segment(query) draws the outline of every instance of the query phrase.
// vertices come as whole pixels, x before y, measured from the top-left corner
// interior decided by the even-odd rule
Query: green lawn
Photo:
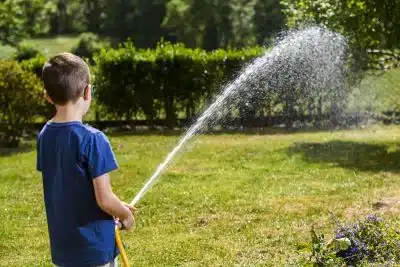
[[[57,36],[59,37],[44,38],[28,39],[23,42],[37,46],[41,50],[46,54],[44,55],[52,56],[57,54],[61,52],[70,52],[73,47],[77,44],[79,40],[79,36]],[[9,46],[0,46],[0,58],[7,58],[11,56],[15,51],[15,49]]]
[[[400,68],[396,68],[388,71],[380,75],[366,75],[366,76],[359,85],[352,89],[349,103],[350,111],[368,110],[374,112],[394,111],[399,110],[400,106],[399,96],[400,90]]]
[[[16,49],[11,46],[7,46],[9,45],[5,46],[0,44],[0,59],[6,59],[12,56],[12,54],[16,51],[14,50]]]
[[[256,135],[210,135],[197,138],[186,154],[182,155],[138,205],[137,225],[133,232],[122,234],[132,266],[284,266],[308,255],[310,239],[309,232],[313,223],[318,230],[330,234],[332,229],[331,212],[340,219],[353,221],[375,212],[391,221],[397,218],[400,208],[396,205],[388,209],[372,210],[376,201],[399,197],[400,159],[400,127],[373,127],[362,130],[331,132]],[[27,145],[18,153],[3,150],[0,159],[0,251],[0,266],[49,266],[48,238],[42,196],[41,178],[35,171],[35,152]],[[121,167],[112,177],[114,190],[123,200],[130,201],[156,167],[177,142],[178,136],[145,135],[115,136],[110,137]]]

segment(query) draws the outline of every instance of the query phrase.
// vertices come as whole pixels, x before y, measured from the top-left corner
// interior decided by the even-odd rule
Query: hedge
[[[266,52],[265,48],[259,47],[240,50],[220,50],[209,52],[198,49],[189,49],[179,44],[161,43],[153,50],[136,49],[132,44],[128,42],[116,49],[102,50],[95,58],[96,70],[95,70],[97,98],[98,103],[105,108],[107,114],[111,114],[118,119],[130,120],[144,115],[148,121],[165,118],[170,127],[176,124],[177,119],[184,118],[191,120],[203,108],[212,101],[225,84],[233,80],[242,68]],[[296,118],[307,116],[323,117],[327,114],[331,114],[336,119],[343,111],[343,103],[346,98],[347,88],[339,87],[340,81],[343,77],[339,75],[325,78],[320,76],[329,76],[328,69],[333,67],[330,62],[324,62],[325,58],[311,47],[303,47],[300,52],[275,57],[273,65],[258,75],[260,80],[255,81],[249,80],[243,87],[252,87],[242,91],[238,98],[244,101],[232,101],[234,105],[226,106],[229,110],[224,116],[224,120],[241,118],[246,119],[253,119],[258,116],[283,116],[287,118],[286,123],[290,128]],[[312,61],[303,56],[314,56],[320,65],[327,65],[327,69],[317,69]],[[334,70],[338,73],[343,70]],[[256,95],[253,90],[258,90]]]
[[[173,127],[183,120],[191,121],[208,105],[213,101],[223,87],[234,79],[246,65],[265,53],[266,49],[261,47],[249,48],[241,50],[218,50],[210,52],[199,49],[190,49],[178,44],[160,42],[155,49],[137,49],[129,41],[114,49],[104,48],[94,56],[92,69],[95,94],[96,120],[123,120],[146,119],[149,126],[154,121],[166,120],[168,126]],[[246,122],[259,118],[285,118],[285,124],[289,127],[297,121],[308,121],[312,118],[312,123],[319,125],[321,121],[328,122],[326,118],[331,117],[337,119],[338,115],[343,114],[349,88],[344,80],[345,69],[337,69],[317,50],[313,50],[312,46],[305,46],[297,50],[270,58],[273,62],[259,71],[257,79],[249,80],[242,86],[247,88],[235,97],[241,101],[232,101],[225,106],[227,112],[222,116],[228,125],[240,121]],[[20,64],[23,70],[35,73],[40,79],[43,65],[47,59],[43,55],[33,59],[22,61]],[[46,105],[38,112],[45,120],[54,114],[54,107]],[[308,60],[308,56],[314,57]],[[332,75],[332,69],[336,74]],[[42,86],[39,78],[38,83]]]
[[[238,51],[228,50],[218,50],[210,53],[199,49],[190,49],[178,44],[174,45],[162,42],[153,50],[136,49],[129,41],[117,49],[103,50],[95,57],[95,83],[98,102],[111,114],[119,118],[129,120],[142,114],[150,121],[159,118],[166,118],[170,126],[174,125],[180,114],[185,114],[185,117],[190,118],[196,115],[205,102],[209,102],[218,92],[224,81],[229,81],[244,64],[264,53],[264,49],[260,47]]]

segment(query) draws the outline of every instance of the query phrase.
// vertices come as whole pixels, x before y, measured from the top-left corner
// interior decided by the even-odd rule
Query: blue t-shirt
[[[96,201],[93,183],[93,179],[119,168],[107,137],[100,131],[79,122],[56,123],[48,122],[40,133],[37,141],[37,169],[42,172],[44,197],[51,248],[52,263],[62,267],[86,267],[106,264],[114,259],[119,253],[115,240],[115,223],[113,217],[101,210]]]

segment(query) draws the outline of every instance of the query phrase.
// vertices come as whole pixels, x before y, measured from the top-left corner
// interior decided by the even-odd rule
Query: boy
[[[109,142],[105,135],[100,131],[82,124],[82,119],[90,107],[91,99],[90,70],[88,66],[81,58],[69,53],[61,53],[50,59],[43,67],[42,76],[46,93],[46,99],[57,108],[56,114],[44,127],[38,136],[37,151],[38,149],[37,168],[42,173],[44,196],[51,249],[52,262],[57,266],[68,267],[116,266],[116,260],[119,252],[115,242],[115,220],[119,221],[124,229],[130,230],[134,223],[133,213],[135,208],[121,201],[111,190],[109,173],[118,168],[117,163]]]

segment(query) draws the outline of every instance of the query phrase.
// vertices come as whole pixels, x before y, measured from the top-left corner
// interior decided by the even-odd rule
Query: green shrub
[[[23,69],[17,62],[4,60],[0,60],[0,143],[4,146],[17,146],[24,132],[27,123],[30,123],[34,121],[36,117],[31,113],[35,111],[42,109],[43,105],[42,90],[41,81],[32,73]]]
[[[41,50],[35,46],[31,44],[25,43],[20,43],[17,47],[17,49],[13,57],[13,59],[14,59],[20,62],[24,60],[27,60],[41,56],[43,56],[43,54]]]
[[[96,69],[95,73],[97,98],[99,103],[106,108],[107,112],[124,119],[131,119],[138,114],[143,114],[150,121],[156,118],[166,118],[169,126],[175,125],[179,114],[185,114],[188,119],[196,114],[204,103],[209,101],[218,93],[223,82],[231,78],[247,62],[263,53],[263,49],[259,48],[236,51],[227,51],[221,50],[209,52],[199,49],[190,49],[179,44],[159,43],[155,50],[138,50],[129,42],[116,49],[103,50],[95,57]]]
[[[93,63],[93,56],[98,53],[104,48],[106,48],[110,46],[109,42],[100,39],[96,34],[92,33],[83,33],[80,37],[78,44],[74,47],[72,48],[71,52]]]
[[[44,56],[38,56],[38,57],[27,60],[22,61],[20,64],[23,69],[23,70],[28,71],[34,73],[40,80],[41,87],[42,85],[43,87],[41,80],[43,67],[47,60]],[[37,116],[38,115],[43,120],[47,120],[52,117],[55,113],[56,111],[54,106],[44,101],[43,105],[41,105],[39,109],[35,110]]]
[[[45,63],[47,59],[43,55],[39,55],[39,56],[29,59],[21,61],[20,64],[24,70],[32,72],[40,79],[41,79],[42,74],[42,70]]]
[[[312,234],[312,254],[310,262],[315,266],[375,266],[375,264],[394,264],[387,266],[392,266],[400,263],[400,234],[395,228],[374,215],[370,215],[364,220],[352,225],[339,225],[334,237],[330,240],[326,241],[323,234],[317,235],[313,229]]]

